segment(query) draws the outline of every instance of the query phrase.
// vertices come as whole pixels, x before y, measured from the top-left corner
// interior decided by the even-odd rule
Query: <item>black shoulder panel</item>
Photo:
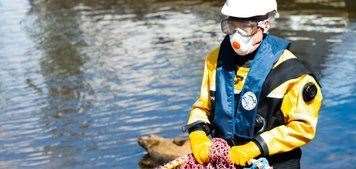
[[[261,95],[260,96],[261,99],[259,103],[259,108],[258,113],[266,120],[266,124],[265,131],[269,130],[277,126],[284,124],[283,114],[280,109],[282,101],[282,99],[278,98],[270,98],[266,97],[269,93],[282,84],[287,81],[293,79],[297,78],[303,75],[308,74],[314,77],[318,81],[314,73],[309,69],[300,61],[296,58],[292,58],[285,61],[280,64],[276,67],[270,71],[264,83]],[[307,88],[307,92],[313,94],[312,88]],[[312,98],[307,97],[307,100]]]
[[[271,71],[267,77],[264,83],[264,87],[261,96],[263,97],[267,96],[270,92],[280,85],[287,81],[291,79],[294,79],[300,77],[301,75],[308,74],[314,76],[314,75],[302,62],[295,58],[291,59],[289,59],[283,62],[279,65],[273,69]]]

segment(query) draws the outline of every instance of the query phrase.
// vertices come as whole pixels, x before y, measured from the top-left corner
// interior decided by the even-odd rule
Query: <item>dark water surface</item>
[[[179,129],[185,122],[187,113],[199,92],[204,55],[213,47],[218,45],[223,36],[219,28],[219,12],[222,2],[197,0],[177,1],[159,0],[30,0],[0,0],[0,168],[114,168],[125,169],[138,168],[138,161],[145,153],[136,143],[136,137],[144,134],[155,133],[168,137],[184,135]],[[321,75],[325,100],[318,127],[317,138],[304,148],[303,168],[356,168],[354,164],[356,152],[356,104],[356,37],[355,4],[347,4],[354,1],[328,0],[282,0],[280,4],[280,18],[273,32],[285,37],[294,42],[292,48],[293,52],[310,64],[313,69]]]

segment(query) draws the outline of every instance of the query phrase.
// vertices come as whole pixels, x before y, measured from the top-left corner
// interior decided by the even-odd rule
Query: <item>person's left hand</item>
[[[234,165],[244,166],[248,165],[252,159],[253,159],[260,155],[261,153],[257,145],[253,142],[249,142],[246,144],[238,146],[234,146],[230,148],[229,153],[229,157],[232,163],[236,164]]]

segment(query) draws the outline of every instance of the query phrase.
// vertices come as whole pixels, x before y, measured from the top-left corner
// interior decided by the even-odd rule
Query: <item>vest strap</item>
[[[269,73],[272,69],[274,64],[282,54],[289,44],[286,40],[273,36],[267,35],[260,46],[252,63],[250,70],[248,74],[243,88],[240,94],[240,98],[238,103],[236,112],[235,117],[236,121],[235,122],[235,137],[240,138],[247,139],[251,139],[255,137],[255,127],[256,117],[258,109],[258,105],[260,101],[261,97],[261,93],[265,80]]]

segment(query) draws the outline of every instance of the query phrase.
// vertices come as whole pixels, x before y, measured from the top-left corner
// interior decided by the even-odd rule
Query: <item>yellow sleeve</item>
[[[320,87],[312,76],[308,75],[304,75],[296,79],[291,80],[285,95],[284,96],[282,101],[281,110],[284,116],[285,125],[282,125],[265,132],[260,135],[264,142],[267,146],[269,155],[285,152],[289,151],[302,146],[309,142],[314,138],[316,131],[316,127],[318,119],[319,112],[322,102],[323,97],[321,91]],[[303,98],[303,89],[305,85],[310,82],[315,84],[317,88],[317,93],[314,99],[306,103]]]
[[[193,104],[192,109],[189,115],[188,120],[188,125],[197,121],[201,121],[203,122],[210,123],[208,116],[210,116],[212,108],[210,107],[212,107],[209,94],[210,89],[209,85],[210,86],[215,85],[213,84],[211,85],[209,79],[211,79],[212,74],[213,72],[214,74],[213,69],[215,69],[217,57],[219,49],[215,47],[208,55],[205,60],[203,77],[201,86],[200,95],[196,102]]]

